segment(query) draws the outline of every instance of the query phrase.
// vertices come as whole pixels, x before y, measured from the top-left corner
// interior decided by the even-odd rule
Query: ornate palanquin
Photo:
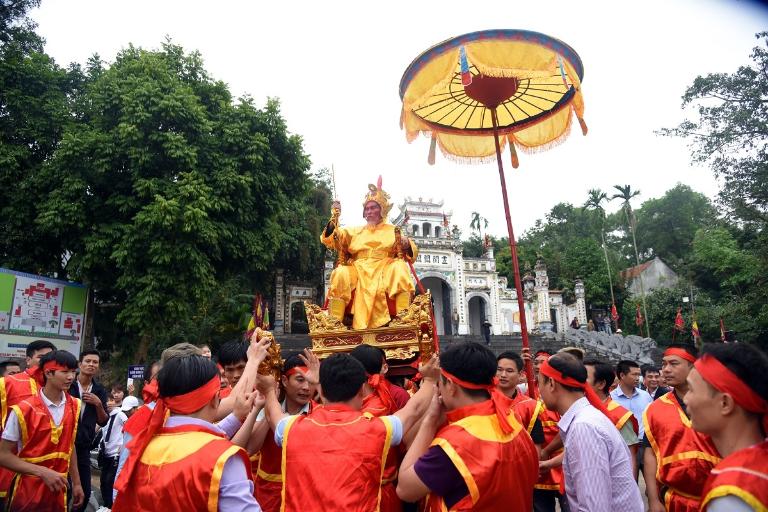
[[[275,339],[272,333],[266,330],[263,335],[263,336],[271,339],[266,358],[262,362],[257,370],[260,375],[272,375],[278,382],[282,373],[283,360],[281,356],[281,346]]]
[[[416,296],[410,305],[391,320],[387,326],[371,329],[352,330],[317,305],[306,301],[305,306],[313,352],[320,358],[324,358],[334,353],[347,352],[362,344],[367,344],[383,349],[388,360],[412,360],[418,356],[425,362],[434,353],[433,326],[430,310],[431,294],[427,291],[426,293]]]

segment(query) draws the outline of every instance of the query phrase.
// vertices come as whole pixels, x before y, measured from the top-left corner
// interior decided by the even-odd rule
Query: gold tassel
[[[399,126],[400,130],[403,130],[405,122],[405,110],[403,106],[401,109],[401,113],[399,122]]]
[[[518,155],[516,151],[515,145],[513,140],[509,139],[508,138],[508,143],[510,150],[511,157],[512,167],[516,169],[519,167],[519,160]]]
[[[431,139],[429,151],[428,160],[429,165],[435,165],[437,137],[433,132]]]
[[[582,117],[577,116],[582,132],[583,135],[586,136],[588,132],[588,128],[585,122]]]

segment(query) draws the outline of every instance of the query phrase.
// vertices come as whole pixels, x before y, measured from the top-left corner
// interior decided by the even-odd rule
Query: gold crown
[[[363,204],[364,208],[369,201],[375,201],[381,208],[382,217],[385,221],[393,205],[389,201],[390,195],[381,189],[382,179],[380,175],[377,182],[377,185],[370,184],[368,185],[369,191],[366,195]]]

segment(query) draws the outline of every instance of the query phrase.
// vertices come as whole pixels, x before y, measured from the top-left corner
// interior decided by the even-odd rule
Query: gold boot
[[[395,295],[395,305],[396,313],[399,313],[409,307],[411,301],[410,292],[401,292]]]
[[[342,299],[336,298],[330,298],[328,305],[328,314],[333,317],[343,322],[345,314],[346,304]]]

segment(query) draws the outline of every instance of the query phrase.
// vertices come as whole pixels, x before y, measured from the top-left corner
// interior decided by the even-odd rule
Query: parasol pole
[[[516,246],[517,246],[512,225],[501,154],[501,150],[499,140],[496,106],[494,106],[490,109],[492,118],[494,139],[499,173],[507,226],[509,243],[514,272],[514,280],[520,316],[520,320],[523,348],[530,349],[527,326],[517,252]],[[535,399],[538,395],[535,383],[533,370],[530,357],[525,360],[525,368],[528,387],[528,395]]]

